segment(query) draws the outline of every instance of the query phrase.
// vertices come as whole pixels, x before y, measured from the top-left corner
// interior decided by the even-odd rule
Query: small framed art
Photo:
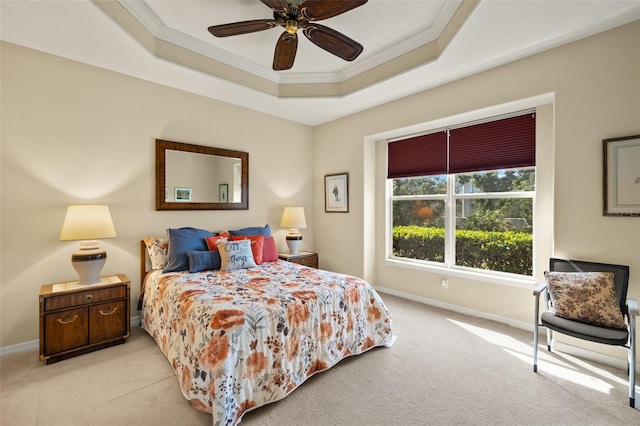
[[[348,173],[341,173],[339,174],[325,175],[325,212],[348,212],[349,208],[348,197],[349,197],[348,188]]]
[[[219,202],[222,203],[227,203],[228,201],[228,184],[219,184]]]
[[[174,193],[175,201],[178,202],[186,202],[191,201],[191,188],[186,188],[176,187]]]
[[[603,140],[603,216],[640,216],[640,135],[630,136]]]

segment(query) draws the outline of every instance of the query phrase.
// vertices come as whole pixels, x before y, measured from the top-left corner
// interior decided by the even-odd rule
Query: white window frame
[[[457,174],[448,174],[447,179],[447,194],[400,195],[402,196],[393,196],[393,179],[387,179],[386,193],[388,226],[386,234],[387,248],[386,252],[388,260],[419,265],[432,266],[440,269],[465,271],[477,274],[519,279],[530,280],[535,276],[535,246],[536,230],[535,223],[536,191],[499,192],[481,193],[455,194],[455,181]],[[456,202],[465,199],[532,199],[532,235],[534,239],[532,257],[532,276],[491,270],[479,269],[456,265],[455,258]],[[444,263],[393,256],[393,201],[412,201],[433,200],[444,201],[445,227],[445,236]],[[499,170],[488,170],[486,172],[508,170],[508,168]],[[535,174],[538,170],[533,167]]]
[[[414,262],[390,258],[392,241],[387,237],[391,234],[392,218],[389,214],[390,182],[386,177],[386,160],[379,176],[381,188],[381,213],[386,215],[382,221],[383,225],[380,236],[383,242],[383,247],[380,260],[385,264],[380,269],[386,273],[396,273],[386,267],[407,269],[430,273],[424,277],[436,276],[442,279],[454,277],[496,285],[501,285],[523,289],[530,289],[545,278],[542,273],[547,267],[549,258],[559,254],[554,253],[554,213],[553,183],[555,174],[553,164],[555,140],[553,130],[555,95],[552,91],[528,97],[464,112],[370,135],[365,138],[365,142],[388,142],[413,135],[428,133],[465,123],[531,108],[536,109],[536,199],[534,207],[534,227],[535,231],[533,252],[534,258],[534,277],[515,275],[508,276],[471,272]]]

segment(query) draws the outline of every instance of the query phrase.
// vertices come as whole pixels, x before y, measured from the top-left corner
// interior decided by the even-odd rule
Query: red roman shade
[[[461,173],[477,171],[529,167],[535,165],[535,113],[525,114],[467,126],[392,142],[388,143],[388,178],[396,178],[435,175]]]
[[[535,166],[535,117],[533,113],[450,130],[449,145],[449,174],[488,170],[494,170]]]
[[[447,134],[445,130],[440,132],[418,136],[394,142],[388,144],[388,178],[396,178],[446,174],[447,168]]]

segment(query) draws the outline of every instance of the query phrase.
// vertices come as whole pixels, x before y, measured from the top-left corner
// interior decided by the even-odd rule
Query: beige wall
[[[78,243],[58,240],[67,205],[71,203],[104,203],[109,204],[118,237],[101,242],[109,254],[103,274],[123,272],[132,279],[132,316],[138,315],[135,309],[139,292],[138,243],[143,236],[162,234],[167,227],[193,226],[214,230],[269,223],[276,234],[278,244],[283,250],[286,231],[278,227],[284,205],[305,205],[308,221],[313,222],[312,198],[310,192],[312,131],[309,127],[166,87],[13,45],[2,43],[1,79],[1,181],[0,348],[38,339],[38,292],[42,284],[71,280],[77,277],[69,259]],[[249,211],[158,212],[154,210],[155,138],[233,149],[249,152]],[[304,247],[313,248],[313,226],[303,231]]]
[[[375,142],[406,127],[414,130],[422,125],[496,111],[511,103],[540,102],[542,115],[538,114],[538,187],[537,234],[540,245],[536,251],[537,280],[541,278],[550,253],[560,257],[625,264],[631,267],[629,296],[640,300],[640,217],[602,217],[602,139],[640,134],[640,21],[625,26],[372,109],[317,127],[314,138],[314,197],[316,209],[315,227],[326,231],[316,234],[316,248],[321,254],[323,268],[364,276],[379,287],[442,306],[453,306],[466,311],[505,320],[515,325],[532,327],[533,308],[532,285],[506,281],[498,284],[468,276],[407,268],[385,262],[385,205],[384,150]],[[337,172],[350,172],[350,214],[323,214],[322,175]],[[449,279],[449,290],[443,290],[439,282],[444,278]],[[622,352],[614,352],[614,356],[622,357]],[[603,352],[602,346],[591,348]]]
[[[399,267],[384,262],[384,178],[380,173],[383,150],[377,140],[400,129],[469,114],[489,112],[511,102],[542,98],[544,121],[537,126],[545,142],[538,147],[542,210],[538,218],[544,225],[541,237],[543,247],[554,247],[554,255],[621,263],[631,265],[630,297],[640,298],[640,218],[602,217],[602,139],[640,133],[640,23],[635,23],[312,129],[308,127],[9,44],[2,43],[1,199],[0,348],[37,339],[37,294],[41,284],[72,279],[76,275],[68,261],[76,243],[57,241],[67,203],[100,201],[110,205],[119,238],[102,242],[110,254],[104,273],[123,272],[133,278],[133,305],[138,298],[138,240],[145,235],[161,233],[166,227],[195,226],[211,229],[268,223],[280,233],[279,246],[286,231],[277,229],[283,205],[305,205],[309,228],[303,231],[306,247],[319,251],[321,267],[365,277],[375,285],[437,304],[449,305],[523,325],[531,322],[533,303],[530,286],[517,283],[502,285],[452,275],[447,293],[439,287],[443,274]],[[154,207],[154,138],[244,150],[250,153],[250,210],[243,212],[155,212]],[[324,174],[349,172],[350,198],[348,214],[324,212]],[[537,253],[536,266],[546,262],[546,253]],[[298,158],[297,167],[285,158]]]

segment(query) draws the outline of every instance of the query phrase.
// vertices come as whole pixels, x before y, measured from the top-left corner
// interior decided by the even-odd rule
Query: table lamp
[[[289,232],[286,236],[286,241],[290,254],[298,254],[302,239],[299,229],[303,229],[307,227],[303,207],[285,207],[282,217],[280,227],[285,228],[289,228]]]
[[[108,205],[69,205],[60,235],[60,241],[80,240],[79,249],[72,254],[72,264],[79,276],[79,283],[84,284],[100,282],[100,273],[106,261],[107,255],[105,251],[100,248],[99,239],[116,237],[116,232],[111,217]]]

